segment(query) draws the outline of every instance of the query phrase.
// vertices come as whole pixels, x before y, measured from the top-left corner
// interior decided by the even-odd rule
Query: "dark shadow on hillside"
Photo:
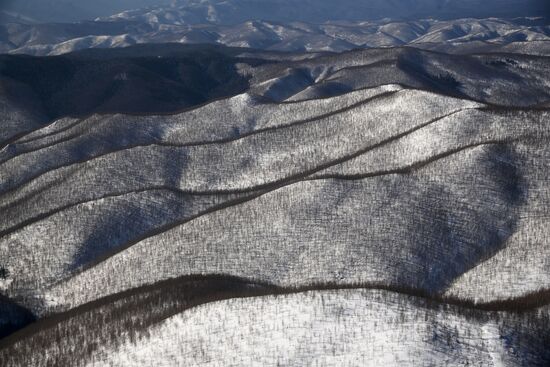
[[[527,187],[517,168],[520,162],[512,146],[504,144],[489,145],[455,180],[450,178],[447,185],[432,184],[427,186],[424,181],[420,181],[416,192],[425,192],[419,197],[422,208],[430,208],[428,214],[422,213],[428,220],[412,220],[408,232],[418,244],[432,242],[430,246],[414,248],[411,254],[422,267],[412,284],[409,272],[406,267],[396,278],[397,284],[409,284],[414,288],[426,289],[435,294],[443,292],[458,277],[493,256],[505,247],[508,239],[514,232],[519,220],[519,208],[524,202],[527,196]],[[442,205],[441,200],[452,205]],[[464,197],[471,198],[467,202]]]
[[[0,295],[0,339],[1,339],[23,328],[32,323],[36,320],[32,313],[24,307],[20,306],[4,296]],[[2,279],[2,275],[0,273],[0,280]]]
[[[191,216],[202,209],[202,205],[194,197],[173,191],[161,190],[151,190],[151,195],[137,196],[139,202],[135,202],[136,196],[131,199],[130,195],[126,195],[104,210],[95,221],[95,229],[88,238],[84,239],[79,251],[68,270],[72,273],[76,269],[89,264],[98,258],[115,249],[119,246],[134,240],[158,228],[163,227],[176,218]],[[189,158],[185,150],[171,150],[162,158],[157,171],[159,180],[163,182],[166,186],[175,188],[179,187],[182,174],[187,168]]]
[[[420,83],[424,85],[426,89],[431,90],[435,92],[466,99],[470,98],[461,91],[461,83],[456,80],[454,76],[447,72],[434,73],[426,67],[427,62],[425,54],[417,49],[405,48],[401,54],[397,57],[397,68],[415,77]]]
[[[171,113],[205,103],[211,100],[230,96],[244,92],[249,86],[248,79],[240,75],[235,67],[237,63],[247,63],[246,59],[236,59],[229,51],[216,47],[180,47],[168,45],[162,47],[146,46],[112,50],[88,50],[60,56],[48,57],[39,57],[0,55],[0,77],[7,80],[13,80],[30,89],[36,94],[38,101],[31,100],[26,103],[42,104],[45,115],[51,120],[66,116],[81,117],[96,113],[158,114]],[[17,102],[19,90],[11,88],[7,97]],[[261,62],[256,60],[248,60],[252,63]]]

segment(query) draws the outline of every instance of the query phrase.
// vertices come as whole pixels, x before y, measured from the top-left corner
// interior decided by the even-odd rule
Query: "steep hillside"
[[[501,250],[517,230],[525,215],[534,215],[546,205],[544,158],[539,148],[548,136],[547,111],[500,110],[474,102],[390,86],[353,92],[338,97],[279,104],[257,102],[245,95],[223,100],[168,118],[116,117],[86,120],[41,135],[39,130],[27,144],[46,139],[46,146],[19,152],[1,164],[7,178],[1,204],[4,212],[2,248],[11,277],[4,284],[5,292],[41,312],[65,309],[114,293],[167,278],[191,274],[223,273],[285,285],[305,285],[318,282],[375,282],[419,288],[432,293],[441,293],[458,277]],[[500,290],[501,297],[517,296],[548,286],[542,278],[523,285],[519,295],[515,288]],[[390,232],[383,224],[400,223]],[[116,136],[126,136],[127,143],[122,143]],[[76,148],[87,156],[75,156]],[[31,252],[24,243],[34,244]]]
[[[284,52],[205,45],[154,44],[112,49],[89,49],[60,56],[0,55],[0,141],[0,334],[0,360],[10,366],[207,365],[411,365],[544,366],[548,364],[550,285],[549,261],[550,153],[550,61],[549,57],[506,53],[449,54],[407,47],[313,53]]]

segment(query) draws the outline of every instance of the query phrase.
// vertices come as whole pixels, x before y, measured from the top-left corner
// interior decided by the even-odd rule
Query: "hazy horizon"
[[[296,12],[292,15],[292,0],[233,0],[223,2],[214,0],[210,1],[223,8],[225,12],[233,13],[232,18],[243,20],[253,19],[318,21],[335,20],[352,20],[386,18],[410,18],[429,17],[450,19],[465,17],[497,17],[546,16],[550,15],[550,3],[545,0],[465,0],[377,0],[361,1],[343,0],[336,3],[329,1],[314,1],[310,0],[300,1],[301,7],[305,3],[311,3],[311,13]],[[96,0],[92,2],[85,0],[0,0],[0,10],[13,12],[40,22],[71,22],[112,15],[122,11],[152,6],[167,6],[171,5],[188,6],[194,11],[203,11],[206,6],[195,0]]]

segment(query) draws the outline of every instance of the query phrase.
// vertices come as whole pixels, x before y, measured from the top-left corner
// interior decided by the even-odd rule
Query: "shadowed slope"
[[[18,330],[34,322],[35,318],[31,312],[24,308],[16,304],[4,296],[0,295],[0,340]],[[0,268],[0,276],[4,277],[7,274],[4,274],[5,270],[4,268]]]
[[[41,106],[38,112],[51,120],[67,116],[85,116],[96,112],[107,113],[123,112],[130,113],[154,113],[171,112],[198,105],[213,99],[237,94],[246,90],[248,86],[247,80],[237,73],[235,63],[247,61],[242,58],[238,61],[226,52],[215,47],[190,47],[172,57],[160,58],[156,56],[140,56],[139,51],[131,57],[117,57],[97,58],[74,55],[46,58],[35,58],[24,56],[0,55],[0,77],[13,87],[4,92],[9,104],[21,103],[20,95],[29,89],[33,95],[25,99],[23,108],[32,111],[31,107],[35,105]]]

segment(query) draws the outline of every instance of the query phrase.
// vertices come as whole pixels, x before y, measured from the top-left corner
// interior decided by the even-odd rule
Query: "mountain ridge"
[[[311,23],[299,22],[246,21],[232,25],[223,25],[207,23],[191,24],[169,20],[154,20],[131,17],[127,19],[90,21],[72,24],[48,24],[28,25],[9,23],[2,26],[4,35],[0,40],[0,50],[6,53],[18,53],[38,55],[56,55],[87,48],[122,47],[140,43],[164,43],[169,42],[192,43],[206,43],[280,51],[343,51],[357,48],[397,47],[407,45],[456,53],[460,53],[462,48],[469,48],[468,52],[496,52],[508,49],[515,52],[547,54],[548,48],[529,48],[529,43],[537,43],[541,46],[550,39],[550,29],[546,18],[524,18],[506,19],[492,18],[480,19],[468,18],[449,21],[429,19],[408,21],[390,20],[372,21]]]

